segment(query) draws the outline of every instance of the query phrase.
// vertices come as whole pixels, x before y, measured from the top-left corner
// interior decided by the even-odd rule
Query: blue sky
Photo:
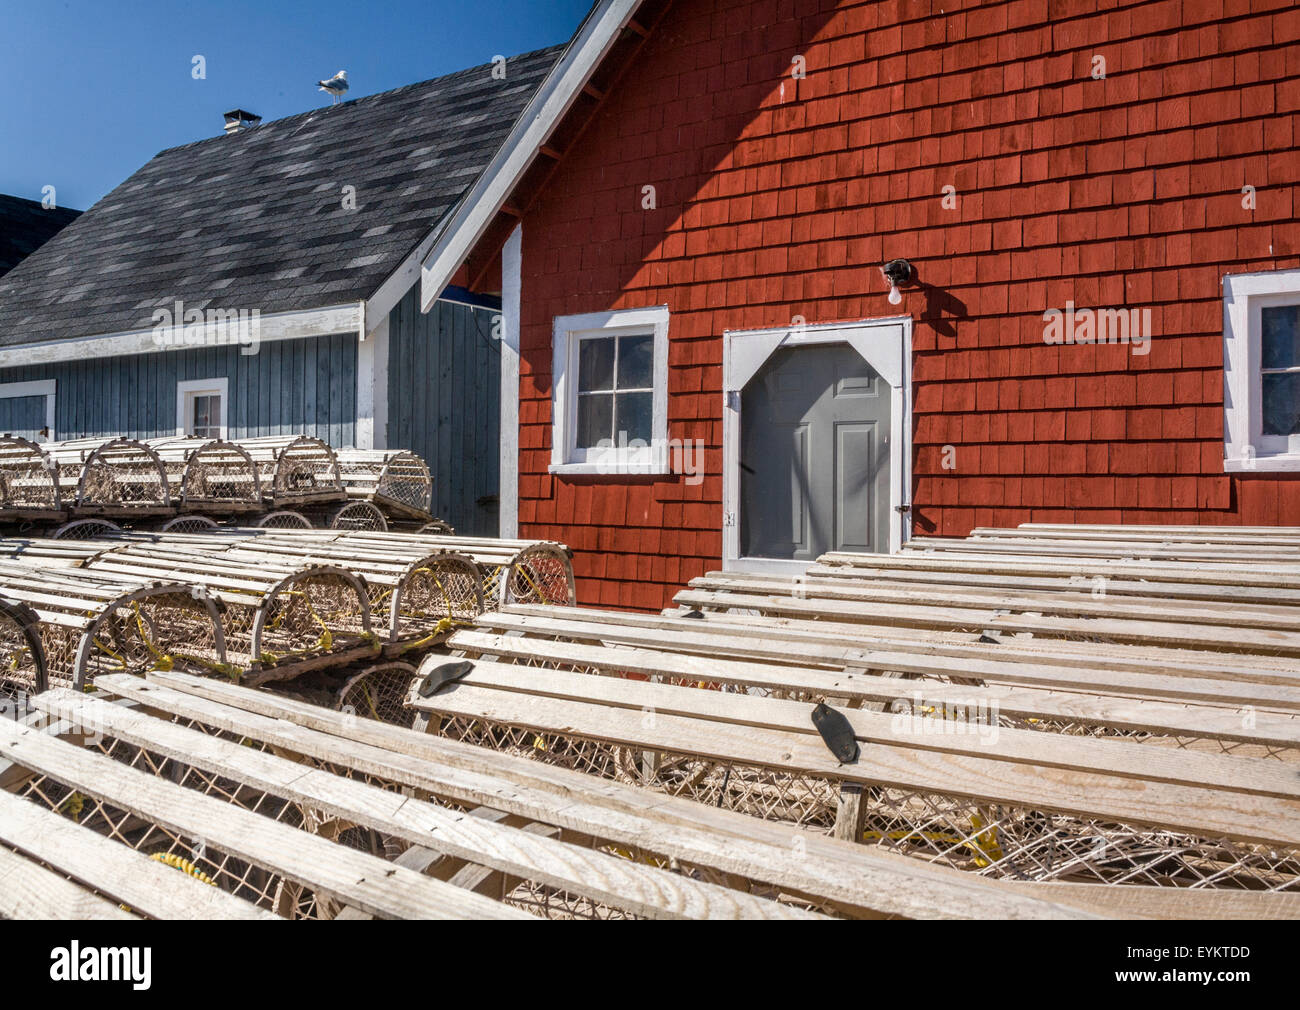
[[[590,0],[313,0],[226,0],[68,0],[0,0],[0,192],[40,200],[43,185],[55,185],[58,205],[86,209],[162,149],[221,133],[224,111],[239,106],[271,120],[329,103],[313,83],[346,68],[351,83],[350,98],[371,94],[567,40],[590,7]],[[206,80],[192,78],[193,56],[206,58]]]

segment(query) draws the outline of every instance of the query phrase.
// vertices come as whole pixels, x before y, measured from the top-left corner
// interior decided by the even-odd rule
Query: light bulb
[[[902,296],[896,284],[891,283],[888,299],[889,304],[894,305],[898,305],[903,301]]]

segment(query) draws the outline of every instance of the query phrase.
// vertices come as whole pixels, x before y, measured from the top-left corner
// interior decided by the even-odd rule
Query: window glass
[[[197,394],[192,396],[192,414],[191,433],[201,437],[219,437],[220,431],[220,396],[213,394]]]
[[[1262,378],[1263,418],[1262,433],[1266,435],[1285,435],[1300,434],[1300,372],[1266,372]]]
[[[581,339],[579,346],[579,392],[613,389],[614,366],[616,349],[615,337]]]
[[[1300,367],[1300,305],[1290,306],[1269,306],[1261,309],[1262,336],[1261,345],[1262,349],[1261,360],[1263,369]]]
[[[648,445],[652,439],[652,404],[653,394],[649,392],[616,393],[615,416],[615,432],[626,432],[626,439],[628,443],[638,439]]]
[[[595,448],[603,441],[608,441],[612,436],[613,403],[614,395],[609,392],[579,395],[576,446],[583,449]]]
[[[637,335],[620,337],[618,341],[618,389],[650,389],[653,385],[653,335]]]

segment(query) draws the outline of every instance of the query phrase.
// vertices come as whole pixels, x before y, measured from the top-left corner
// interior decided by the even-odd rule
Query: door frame
[[[912,319],[908,316],[753,330],[726,330],[723,334],[723,487],[722,532],[724,570],[801,574],[810,562],[740,556],[740,479],[741,391],[773,354],[780,348],[846,343],[888,382],[891,390],[890,492],[889,552],[897,552],[910,535],[910,515],[900,507],[910,504],[912,458],[911,405],[911,365]]]

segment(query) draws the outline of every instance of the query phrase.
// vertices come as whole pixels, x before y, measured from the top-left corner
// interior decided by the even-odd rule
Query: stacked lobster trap
[[[272,528],[328,528],[385,532],[392,523],[416,530],[430,528],[449,533],[452,529],[430,514],[433,479],[423,459],[409,451],[336,450],[315,436],[293,435],[233,439],[180,436],[148,439],[90,438],[40,444],[7,435],[0,439],[0,523],[21,524],[23,532],[41,523],[57,524],[90,518],[140,528],[157,528],[175,519],[187,531],[203,530],[218,522],[239,521]]]

